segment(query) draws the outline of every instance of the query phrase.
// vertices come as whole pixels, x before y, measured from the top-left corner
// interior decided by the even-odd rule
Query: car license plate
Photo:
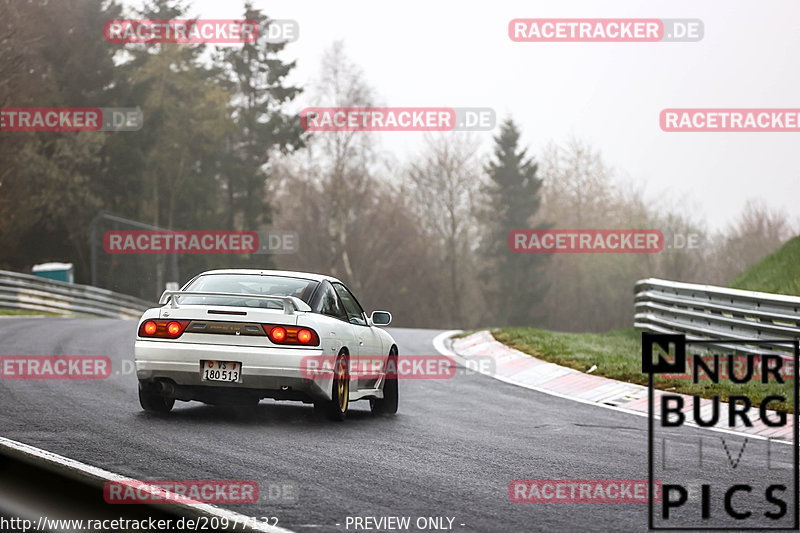
[[[241,382],[241,370],[242,366],[240,362],[218,361],[202,361],[202,381]]]

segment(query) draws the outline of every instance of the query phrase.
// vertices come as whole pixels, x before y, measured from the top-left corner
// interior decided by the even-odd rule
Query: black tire
[[[349,405],[349,372],[347,356],[345,353],[340,353],[337,357],[334,367],[334,378],[332,382],[331,400],[323,403],[323,411],[326,417],[330,420],[340,422],[345,419]]]
[[[398,387],[398,351],[396,347],[392,347],[390,351],[387,363],[387,368],[391,368],[395,377],[385,379],[383,390],[384,395],[383,399],[371,399],[370,404],[371,410],[374,415],[379,415],[383,416],[396,414],[398,407],[399,394]]]
[[[139,399],[141,407],[148,412],[164,414],[169,412],[175,404],[175,398],[167,398],[160,394],[149,390],[140,383],[139,386]]]

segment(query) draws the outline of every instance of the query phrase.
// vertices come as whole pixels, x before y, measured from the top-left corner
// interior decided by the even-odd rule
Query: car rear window
[[[295,296],[308,304],[318,283],[316,281],[292,277],[249,274],[209,274],[199,276],[186,287],[183,291],[217,292],[243,294],[243,298],[207,297],[181,297],[180,302],[184,304],[208,304],[234,306],[262,307],[282,309],[281,303],[258,299],[247,299],[245,295],[252,294],[278,296]]]

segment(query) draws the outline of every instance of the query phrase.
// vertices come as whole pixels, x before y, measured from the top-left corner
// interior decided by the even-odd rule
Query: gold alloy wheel
[[[339,358],[337,366],[338,401],[339,408],[342,413],[346,412],[349,399],[349,381],[347,377],[346,367],[344,358]]]

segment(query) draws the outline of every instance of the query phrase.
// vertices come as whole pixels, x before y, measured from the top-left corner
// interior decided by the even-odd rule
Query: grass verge
[[[798,296],[800,296],[800,236],[796,236],[787,242],[777,251],[765,257],[730,282],[729,287],[741,289]]]
[[[0,309],[0,316],[42,316],[40,315],[49,316],[60,316],[53,313],[46,312],[40,311],[28,310],[8,309]]]
[[[562,333],[523,327],[492,329],[491,334],[502,343],[543,360],[584,372],[597,365],[592,374],[647,386],[647,375],[641,372],[641,330],[629,328],[603,333]],[[665,379],[656,374],[654,381],[655,387],[662,390],[707,398],[717,395],[726,402],[731,394],[743,394],[749,396],[756,410],[764,397],[775,394],[787,398],[787,402],[770,402],[769,409],[793,410],[791,404],[793,381],[786,380],[782,385],[772,381],[766,385],[755,381],[739,386],[723,379],[717,384],[705,380],[695,384],[690,380]]]

